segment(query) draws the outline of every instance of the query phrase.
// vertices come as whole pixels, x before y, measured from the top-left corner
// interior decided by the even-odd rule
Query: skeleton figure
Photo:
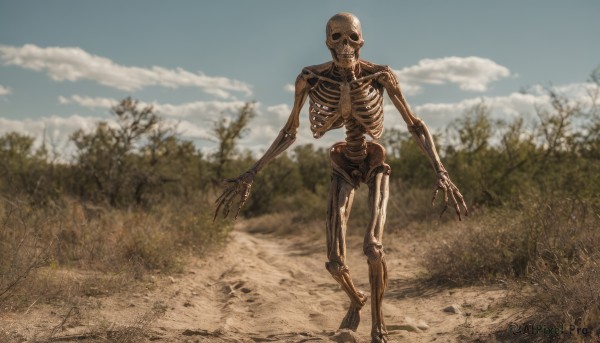
[[[355,331],[359,325],[361,308],[367,303],[367,295],[354,286],[345,260],[346,252],[346,229],[355,190],[361,182],[368,185],[371,219],[365,234],[363,248],[369,268],[372,322],[371,342],[387,342],[387,333],[382,312],[382,301],[388,278],[382,240],[387,205],[390,168],[385,162],[385,149],[376,142],[383,134],[383,94],[384,88],[404,120],[417,144],[430,160],[437,177],[432,203],[441,189],[444,193],[444,213],[450,198],[460,221],[461,215],[460,203],[468,215],[465,202],[457,187],[453,184],[439,158],[431,136],[425,124],[412,113],[390,68],[359,59],[359,52],[364,43],[359,20],[351,13],[338,13],[329,20],[326,27],[326,44],[333,58],[331,62],[304,68],[296,79],[294,104],[289,119],[271,146],[252,168],[237,178],[226,180],[231,184],[217,200],[216,216],[222,207],[226,217],[234,199],[240,197],[237,214],[249,196],[254,176],[270,161],[283,152],[295,141],[301,108],[308,96],[311,129],[315,138],[319,138],[328,131],[343,127],[346,131],[345,142],[336,143],[330,150],[332,169],[331,185],[328,202],[326,230],[327,238],[327,257],[326,268],[350,298],[350,307],[340,326]],[[369,135],[374,141],[366,141]]]

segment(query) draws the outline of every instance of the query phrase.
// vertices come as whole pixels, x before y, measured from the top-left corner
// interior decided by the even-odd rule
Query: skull
[[[327,23],[326,30],[326,46],[330,49],[335,65],[342,68],[352,68],[359,62],[359,49],[363,46],[364,42],[362,35],[361,26],[357,17],[350,13],[338,13],[331,18]]]

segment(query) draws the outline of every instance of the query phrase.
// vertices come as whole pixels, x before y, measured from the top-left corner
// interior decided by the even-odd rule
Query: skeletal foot
[[[356,331],[360,323],[360,314],[361,308],[358,308],[353,304],[352,303],[347,313],[343,319],[340,326],[340,329],[349,329],[353,331]]]
[[[371,333],[371,343],[387,343],[388,341],[387,331],[384,324],[380,324],[382,325],[374,326]]]
[[[388,342],[387,335],[382,335],[375,337],[375,336],[371,338],[371,343],[386,343]]]
[[[358,295],[360,299],[359,304],[354,301],[351,302],[350,307],[347,313],[341,322],[340,329],[349,329],[353,331],[356,331],[360,323],[360,312],[367,300],[367,296],[362,292],[358,290]]]

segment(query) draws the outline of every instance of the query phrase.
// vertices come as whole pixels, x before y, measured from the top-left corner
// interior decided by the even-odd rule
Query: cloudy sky
[[[255,151],[264,150],[275,137],[288,115],[293,99],[290,87],[302,67],[331,60],[324,42],[325,23],[335,13],[346,11],[356,14],[361,20],[365,42],[360,58],[390,66],[396,73],[412,109],[435,131],[440,131],[466,109],[484,100],[501,117],[527,116],[536,104],[545,100],[539,86],[554,86],[578,96],[584,94],[589,74],[600,65],[600,2],[595,0],[563,1],[542,0],[520,1],[315,1],[160,1],[16,1],[0,0],[0,134],[16,130],[40,138],[45,129],[48,139],[68,152],[67,136],[77,128],[91,129],[97,120],[110,120],[108,109],[120,99],[129,96],[154,106],[164,118],[177,124],[182,136],[195,141],[200,148],[211,149],[210,129],[215,118],[234,113],[245,101],[256,101],[258,115],[242,143]],[[317,142],[310,138],[307,116],[304,111],[299,142],[326,145],[342,138],[341,132],[329,133]],[[389,104],[386,108],[386,126],[402,125],[398,114]],[[527,94],[519,92],[524,88],[533,90]]]

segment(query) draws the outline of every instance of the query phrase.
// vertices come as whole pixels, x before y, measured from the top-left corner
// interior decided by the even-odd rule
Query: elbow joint
[[[292,140],[293,142],[296,138],[296,130],[289,130],[285,129],[281,131],[281,133],[282,137],[287,140]]]
[[[423,121],[416,117],[413,123],[414,124],[408,125],[408,128],[409,132],[413,133],[420,134],[424,132],[425,125]]]

